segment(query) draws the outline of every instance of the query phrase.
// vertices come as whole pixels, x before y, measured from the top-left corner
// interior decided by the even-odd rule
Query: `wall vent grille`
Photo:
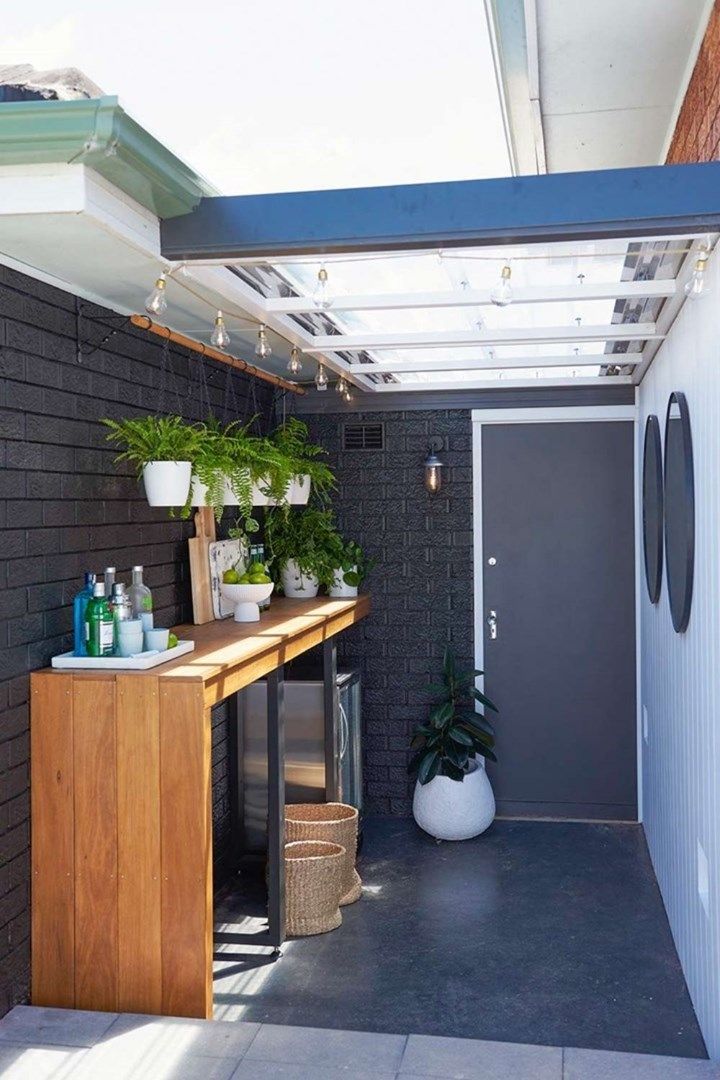
[[[380,423],[346,423],[343,428],[343,450],[347,451],[368,450],[384,450],[384,425]]]

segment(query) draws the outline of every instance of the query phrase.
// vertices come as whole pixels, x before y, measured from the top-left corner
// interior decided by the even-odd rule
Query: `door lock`
[[[498,636],[498,627],[497,612],[494,610],[490,610],[487,619],[487,624],[489,628],[489,635],[491,640],[496,640]]]

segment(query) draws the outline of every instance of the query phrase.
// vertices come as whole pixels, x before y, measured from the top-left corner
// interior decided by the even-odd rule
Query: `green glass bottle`
[[[85,617],[87,655],[93,657],[109,656],[113,654],[114,644],[114,620],[110,606],[105,596],[105,588],[104,583],[100,582],[94,585],[93,594],[87,605]]]

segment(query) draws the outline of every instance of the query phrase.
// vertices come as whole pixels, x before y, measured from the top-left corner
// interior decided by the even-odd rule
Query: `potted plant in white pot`
[[[307,424],[292,416],[270,436],[270,441],[286,464],[287,476],[283,472],[279,478],[280,490],[277,481],[272,484],[273,501],[288,503],[292,505],[307,505],[312,490],[316,503],[323,505],[327,503],[330,491],[335,487],[335,477],[328,465],[320,459],[327,453],[322,447],[310,441]]]
[[[295,510],[286,505],[268,509],[266,514],[264,536],[266,549],[270,556],[273,577],[282,588],[286,596],[292,598],[311,598],[316,596],[321,585],[330,586],[333,580],[334,562],[333,553],[337,539],[332,511],[313,508],[299,508]]]
[[[332,583],[328,591],[330,598],[352,598],[357,597],[359,587],[374,564],[372,560],[368,559],[360,546],[354,541],[345,541],[341,536],[337,535],[337,543],[333,555],[334,566]]]
[[[461,840],[479,835],[492,823],[495,813],[494,795],[481,758],[496,761],[494,727],[482,712],[476,711],[476,703],[497,713],[497,707],[475,687],[475,679],[484,673],[478,671],[458,672],[449,646],[444,653],[442,683],[430,686],[440,697],[427,722],[416,728],[411,745],[414,753],[407,770],[417,777],[413,802],[413,815],[420,828],[439,840]]]
[[[192,464],[198,444],[198,429],[177,415],[163,416],[152,415],[138,418],[127,418],[119,421],[108,419],[101,421],[110,430],[107,439],[123,448],[115,461],[128,461],[134,464],[143,480],[148,504],[155,507],[182,507],[186,503],[191,482]]]

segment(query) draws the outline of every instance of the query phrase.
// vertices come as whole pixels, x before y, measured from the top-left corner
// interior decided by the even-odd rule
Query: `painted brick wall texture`
[[[411,812],[411,789],[406,772],[411,729],[427,716],[429,696],[425,687],[439,672],[444,646],[451,643],[460,662],[473,667],[473,566],[471,418],[468,409],[357,414],[352,419],[382,422],[386,431],[384,451],[342,451],[342,426],[348,415],[305,415],[314,437],[328,449],[340,483],[336,505],[343,534],[358,541],[377,564],[366,583],[372,597],[372,615],[339,638],[339,662],[362,669],[366,805],[367,812],[407,815]],[[425,491],[423,464],[430,435],[443,437],[444,485],[435,497]]]
[[[720,160],[720,0],[716,0],[678,118],[667,157],[667,164],[673,164]]]
[[[28,995],[29,919],[28,672],[46,665],[52,655],[71,646],[71,603],[84,570],[116,565],[121,580],[135,563],[143,563],[161,625],[170,625],[191,617],[187,539],[193,532],[191,523],[169,520],[166,511],[149,509],[129,469],[116,470],[99,421],[104,416],[140,415],[150,410],[181,411],[190,420],[201,415],[197,358],[181,351],[169,353],[177,379],[163,379],[163,349],[140,332],[121,330],[90,356],[88,351],[121,323],[102,309],[84,304],[79,331],[85,358],[79,363],[75,297],[0,266],[0,670],[0,1014]],[[221,707],[214,716],[213,768],[217,858],[221,860],[227,837],[227,714]],[[249,381],[235,374],[234,389],[241,417],[247,408],[269,414],[272,392],[257,383],[255,403],[248,391]],[[226,368],[207,363],[208,391],[215,413],[224,414]]]

